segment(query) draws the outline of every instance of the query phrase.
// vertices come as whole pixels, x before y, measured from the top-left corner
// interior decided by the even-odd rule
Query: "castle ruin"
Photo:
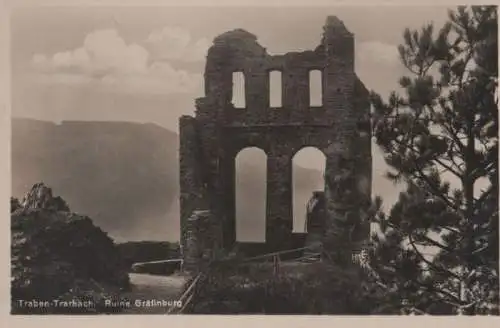
[[[314,147],[323,152],[326,158],[324,201],[325,217],[321,225],[323,231],[319,239],[325,251],[339,252],[338,247],[347,240],[351,248],[339,250],[349,254],[369,238],[369,224],[365,219],[371,196],[372,172],[370,114],[369,93],[354,72],[354,37],[337,17],[328,17],[324,26],[321,42],[314,50],[287,53],[282,55],[269,55],[252,34],[240,29],[227,32],[216,37],[208,51],[205,72],[205,96],[197,99],[195,116],[182,116],[179,121],[180,131],[180,184],[181,246],[186,267],[196,266],[201,258],[213,258],[217,252],[230,251],[236,243],[235,214],[235,156],[246,147],[258,147],[267,154],[267,180],[266,243],[269,251],[290,249],[293,222],[292,203],[292,157],[303,147]],[[320,71],[322,78],[322,106],[310,106],[309,71]],[[282,72],[282,107],[270,108],[270,72]],[[246,108],[236,108],[232,102],[233,76],[234,72],[241,72],[244,78]]]

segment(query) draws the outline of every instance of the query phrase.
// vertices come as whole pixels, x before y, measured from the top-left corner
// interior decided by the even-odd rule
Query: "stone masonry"
[[[226,32],[215,38],[208,52],[205,73],[205,96],[197,99],[195,117],[185,116],[180,117],[180,167],[181,245],[188,247],[187,237],[193,211],[206,210],[210,215],[211,228],[204,235],[215,242],[209,247],[229,250],[235,245],[235,156],[246,147],[258,147],[267,154],[267,196],[266,241],[270,250],[289,249],[292,232],[292,157],[302,148],[312,146],[323,152],[327,158],[325,176],[325,198],[326,216],[324,224],[323,245],[325,251],[350,253],[337,249],[347,241],[353,251],[369,237],[369,225],[365,218],[371,195],[372,171],[369,93],[357,77],[354,68],[354,37],[337,17],[328,17],[324,26],[322,40],[314,50],[271,56],[257,41],[257,37],[241,29]],[[320,70],[322,74],[322,107],[309,107],[309,74],[310,70]],[[282,108],[269,108],[269,73],[278,70],[282,73]],[[232,72],[242,72],[245,79],[246,108],[235,108],[232,103]]]

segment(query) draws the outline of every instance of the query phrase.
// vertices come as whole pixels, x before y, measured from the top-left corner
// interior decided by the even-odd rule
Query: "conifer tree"
[[[449,21],[438,30],[432,23],[414,31],[406,29],[403,34],[403,42],[398,48],[401,60],[409,72],[399,80],[402,92],[392,92],[386,101],[372,91],[371,96],[373,108],[373,133],[389,167],[388,177],[396,183],[405,183],[407,187],[388,214],[381,211],[381,198],[376,198],[374,219],[381,231],[373,237],[373,247],[370,251],[369,265],[380,287],[385,289],[386,307],[379,311],[387,313],[456,314],[498,314],[498,266],[499,241],[498,236],[498,104],[497,91],[498,79],[497,8],[493,6],[461,7],[449,12]]]

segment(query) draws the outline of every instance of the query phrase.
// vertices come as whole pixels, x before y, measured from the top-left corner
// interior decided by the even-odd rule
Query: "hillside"
[[[53,194],[51,188],[41,183],[34,184],[22,200],[11,212],[11,314],[92,313],[117,310],[105,308],[105,300],[118,297],[122,292],[130,291],[130,280],[120,252],[110,237],[103,231],[94,225],[89,217],[73,213],[62,198]],[[70,307],[59,306],[51,302],[55,300],[70,302],[74,301],[81,302],[82,306]],[[21,303],[27,300],[46,301],[46,306],[26,306]],[[83,305],[85,301],[92,301],[96,306]]]
[[[12,196],[20,197],[30,189],[33,184],[41,182],[51,186],[55,193],[64,197],[73,211],[89,216],[100,227],[111,235],[116,241],[139,240],[177,240],[179,232],[178,205],[178,134],[156,125],[122,122],[64,122],[60,124],[28,119],[12,119]],[[253,177],[264,170],[264,163],[247,162],[242,165],[243,179],[243,195],[248,195],[248,204],[244,204],[244,208],[251,208],[257,192],[262,189]],[[299,192],[315,187],[321,179],[321,172],[297,167]],[[241,226],[250,237],[259,233],[259,225],[247,222]]]
[[[35,183],[41,181],[51,186],[56,193],[63,196],[74,211],[90,216],[102,229],[119,239],[134,239],[134,235],[137,230],[145,230],[158,233],[151,235],[153,239],[165,238],[167,230],[173,229],[164,217],[178,192],[177,174],[178,170],[176,150],[178,141],[176,134],[152,124],[140,124],[120,122],[65,122],[59,125],[52,123],[21,119],[14,119],[12,123],[12,194],[21,197]]]

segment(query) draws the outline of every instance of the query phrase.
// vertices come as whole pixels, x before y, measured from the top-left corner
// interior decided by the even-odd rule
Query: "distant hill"
[[[60,124],[29,119],[13,118],[12,126],[12,195],[20,198],[37,182],[44,182],[65,199],[73,211],[87,215],[99,226],[119,242],[130,240],[177,240],[179,233],[178,202],[178,134],[151,123],[146,124],[123,122],[75,122],[67,121]],[[265,169],[263,163],[247,162],[241,168],[245,174],[242,182],[244,195],[248,195],[248,204],[243,204],[244,208],[251,208],[254,199],[264,190],[255,183],[254,176]],[[297,178],[298,193],[315,187],[322,178],[320,171],[295,167]],[[250,221],[241,226],[250,236],[259,233]]]
[[[177,134],[152,124],[142,124],[119,122],[64,122],[59,125],[52,123],[23,119],[12,119],[12,194],[21,197],[35,182],[42,181],[53,188],[54,192],[63,197],[74,211],[90,216],[96,224],[116,238],[125,240],[134,239],[137,231],[147,230],[153,239],[164,239],[169,235],[167,231],[173,229],[165,216],[178,193]]]

